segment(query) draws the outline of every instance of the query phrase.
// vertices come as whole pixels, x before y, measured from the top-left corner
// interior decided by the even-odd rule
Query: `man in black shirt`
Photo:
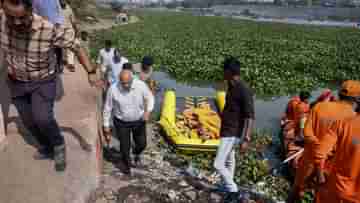
[[[248,142],[250,141],[251,132],[254,119],[254,106],[253,93],[250,87],[245,82],[240,79],[240,63],[236,58],[230,57],[225,60],[223,65],[224,71],[224,78],[228,83],[228,89],[226,97],[226,101],[224,109],[222,113],[222,121],[220,135],[220,145],[218,146],[217,155],[214,163],[214,167],[221,176],[224,182],[223,191],[229,192],[230,196],[234,195],[238,190],[237,186],[233,179],[235,170],[235,152],[233,149],[235,144],[240,144],[240,151],[244,152],[248,146]]]

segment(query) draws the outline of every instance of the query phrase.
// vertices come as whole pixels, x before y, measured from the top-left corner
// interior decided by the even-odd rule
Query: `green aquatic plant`
[[[153,55],[156,59],[156,69],[163,68],[178,80],[183,81],[217,81],[222,79],[222,71],[221,66],[222,62],[227,55],[233,55],[239,58],[242,64],[242,78],[249,82],[258,95],[282,95],[297,92],[301,89],[308,89],[328,85],[333,82],[349,79],[359,79],[360,55],[360,43],[359,30],[351,28],[337,28],[267,23],[261,23],[216,17],[204,17],[162,12],[163,13],[149,12],[136,14],[142,18],[140,22],[97,33],[93,36],[91,53],[95,57],[98,49],[102,48],[104,39],[113,39],[116,46],[121,49],[123,54],[135,62],[139,61],[144,55]]]

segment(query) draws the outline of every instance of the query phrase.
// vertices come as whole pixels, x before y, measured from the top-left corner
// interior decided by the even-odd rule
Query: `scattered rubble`
[[[85,17],[85,21],[87,21],[89,23],[95,23],[99,22],[98,19],[92,16],[87,16]]]
[[[224,194],[216,191],[214,185],[220,181],[220,177],[213,171],[202,170],[196,163],[185,159],[174,151],[171,147],[166,145],[156,129],[150,141],[152,143],[143,156],[144,167],[140,168],[133,168],[131,177],[124,175],[121,171],[118,163],[120,159],[119,149],[113,148],[104,150],[104,162],[102,180],[102,186],[97,190],[96,200],[89,203],[130,203],[134,202],[139,203],[186,203],[190,202],[205,203],[217,203],[224,202]],[[259,193],[260,189],[266,190],[267,184],[264,182],[259,182],[254,188],[242,189],[239,193],[239,200],[246,195],[255,200],[264,199],[261,194],[270,194],[265,191]],[[272,200],[264,200],[263,203],[272,203]]]

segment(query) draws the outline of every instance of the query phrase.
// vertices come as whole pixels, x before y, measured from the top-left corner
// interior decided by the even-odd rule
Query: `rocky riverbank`
[[[156,124],[152,133],[150,133],[149,140],[149,146],[143,156],[143,167],[133,168],[131,177],[124,175],[121,171],[121,166],[118,162],[120,155],[116,146],[104,150],[104,164],[103,173],[101,179],[101,187],[99,187],[90,203],[127,203],[134,202],[148,203],[152,202],[161,203],[185,203],[189,202],[210,203],[224,202],[224,194],[215,191],[214,185],[220,181],[219,177],[212,171],[212,163],[213,155],[184,155],[175,152],[172,147],[165,143]],[[249,177],[249,184],[244,184],[239,193],[239,203],[242,196],[249,195],[253,202],[259,202],[268,203],[275,202],[275,199],[281,200],[280,194],[270,194],[275,187],[283,187],[287,188],[287,183],[279,181],[278,177],[261,174],[256,165],[256,157],[250,158],[254,153],[250,150],[249,154],[238,160],[238,169],[242,176],[237,173],[237,182],[244,182]],[[264,198],[264,196],[279,195],[273,200]],[[249,174],[250,170],[255,171],[256,174]],[[268,188],[269,184],[273,184],[272,189]],[[249,176],[254,176],[253,181]],[[257,183],[251,183],[256,179]],[[282,184],[285,186],[278,186]]]

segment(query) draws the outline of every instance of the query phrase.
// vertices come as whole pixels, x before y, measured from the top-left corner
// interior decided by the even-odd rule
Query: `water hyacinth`
[[[92,55],[96,56],[98,49],[103,47],[103,39],[113,39],[117,47],[121,48],[126,56],[134,61],[138,61],[145,55],[153,55],[156,59],[156,68],[163,67],[178,80],[187,81],[205,80],[213,82],[222,79],[222,72],[221,65],[226,55],[233,55],[238,57],[242,63],[243,68],[241,73],[244,80],[248,81],[255,90],[258,95],[273,95],[277,96],[297,92],[302,89],[310,89],[328,85],[331,82],[349,79],[359,79],[360,55],[360,45],[359,30],[351,28],[339,28],[293,25],[270,23],[260,23],[215,17],[202,17],[162,12],[162,13],[147,12],[137,14],[141,16],[141,21],[137,23],[119,27],[109,31],[99,32],[93,37]]]

